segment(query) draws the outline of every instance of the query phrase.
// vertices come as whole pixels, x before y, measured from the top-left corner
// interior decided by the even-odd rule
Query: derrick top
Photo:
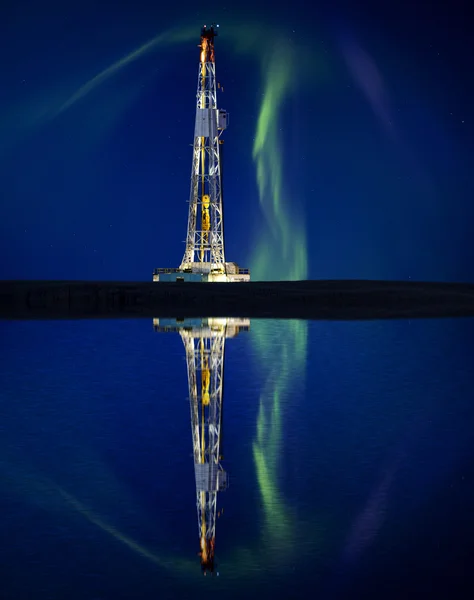
[[[201,52],[200,59],[201,63],[212,62],[215,60],[214,53],[214,38],[218,35],[217,28],[220,26],[212,24],[209,28],[205,24],[201,30],[201,42],[199,46]]]

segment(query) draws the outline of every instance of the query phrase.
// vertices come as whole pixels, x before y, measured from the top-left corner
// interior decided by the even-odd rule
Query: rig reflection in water
[[[182,338],[186,354],[191,420],[198,523],[201,565],[204,574],[215,572],[215,549],[217,498],[217,493],[227,488],[227,475],[221,464],[223,457],[221,451],[223,404],[224,350],[226,339],[235,337],[240,331],[249,331],[250,323],[249,319],[220,318],[184,319],[180,320],[155,318],[152,323],[156,332],[178,332]]]

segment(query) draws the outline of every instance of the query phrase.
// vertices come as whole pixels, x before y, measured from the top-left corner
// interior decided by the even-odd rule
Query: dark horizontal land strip
[[[87,281],[19,281],[0,281],[0,319],[52,319],[168,317],[172,318],[217,317],[354,320],[406,318],[429,318],[474,316],[474,284],[455,283],[378,281],[353,280],[231,283],[190,283]]]

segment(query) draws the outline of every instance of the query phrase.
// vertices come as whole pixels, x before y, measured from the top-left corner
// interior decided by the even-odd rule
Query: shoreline
[[[339,320],[462,317],[474,316],[474,284],[460,283],[363,280],[295,281],[237,283],[172,283],[97,281],[45,281],[12,280],[0,282],[0,316],[1,320],[112,318],[165,318],[227,317],[326,320]]]

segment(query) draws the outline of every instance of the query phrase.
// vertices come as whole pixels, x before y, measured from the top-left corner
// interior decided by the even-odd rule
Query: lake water
[[[220,453],[229,485],[217,493],[214,574],[202,577],[192,430],[185,348],[180,332],[158,332],[150,320],[103,320],[0,323],[0,562],[2,599],[99,600],[205,597],[214,592],[225,598],[258,597],[378,598],[473,597],[468,578],[474,547],[474,484],[473,319],[337,322],[251,321],[249,329],[226,339]],[[213,336],[231,333],[230,325],[216,324]],[[198,336],[199,324],[188,327],[188,339]]]

